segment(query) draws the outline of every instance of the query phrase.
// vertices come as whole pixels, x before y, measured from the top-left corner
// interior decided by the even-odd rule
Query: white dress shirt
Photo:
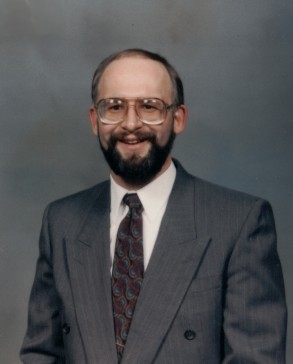
[[[146,271],[155,243],[161,223],[176,176],[176,168],[172,162],[168,169],[161,175],[149,184],[138,190],[133,190],[129,191],[117,184],[112,177],[110,177],[111,189],[111,201],[110,224],[110,247],[111,261],[113,262],[117,233],[120,223],[127,213],[129,208],[124,204],[122,200],[125,194],[130,193],[137,193],[138,196],[143,206],[143,211],[142,215],[143,219],[143,239],[144,261],[144,267]]]

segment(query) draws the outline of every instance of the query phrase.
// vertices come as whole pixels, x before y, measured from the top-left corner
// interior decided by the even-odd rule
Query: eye
[[[161,102],[160,104],[159,100],[151,99],[145,99],[147,100],[142,100],[140,106],[141,110],[149,112],[153,112],[159,110],[161,110]]]
[[[143,104],[142,107],[143,108],[147,110],[149,110],[156,109],[155,105],[149,104]]]
[[[118,104],[114,105],[110,105],[108,106],[108,110],[117,111],[121,110],[122,109],[122,105]]]
[[[116,99],[109,99],[111,100],[107,100],[107,102],[105,106],[105,110],[109,112],[118,112],[122,110],[124,110],[125,106],[122,100]]]

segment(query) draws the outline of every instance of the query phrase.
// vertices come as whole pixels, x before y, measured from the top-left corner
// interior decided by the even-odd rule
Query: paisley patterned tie
[[[115,332],[117,352],[119,363],[121,360],[128,333],[135,308],[136,303],[142,283],[144,271],[142,232],[142,212],[143,208],[137,194],[126,194],[123,199],[124,203],[129,206],[129,210],[126,216],[121,222],[118,230],[114,257],[112,273],[112,289],[113,311]]]

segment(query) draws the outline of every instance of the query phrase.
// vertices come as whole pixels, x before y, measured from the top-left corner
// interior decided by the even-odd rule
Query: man
[[[24,363],[112,364],[116,363],[139,364],[179,364],[188,363],[199,364],[236,363],[285,364],[286,308],[281,268],[276,249],[276,237],[272,212],[269,204],[261,199],[220,187],[191,176],[170,154],[174,137],[184,131],[187,116],[181,80],[171,65],[159,55],[139,49],[131,49],[110,56],[100,64],[94,76],[92,88],[93,105],[90,109],[90,118],[93,132],[98,137],[101,148],[110,167],[110,181],[103,182],[92,188],[53,203],[46,209],[40,240],[40,254],[30,300],[28,328],[21,351],[21,358]]]

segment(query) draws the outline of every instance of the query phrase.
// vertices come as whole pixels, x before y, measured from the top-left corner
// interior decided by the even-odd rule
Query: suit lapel
[[[83,227],[75,242],[69,241],[67,245],[68,252],[70,252],[68,261],[77,320],[83,341],[87,358],[90,363],[94,362],[117,363],[117,357],[115,344],[112,311],[111,292],[109,233],[110,197],[109,184],[99,194],[94,205],[90,211]]]
[[[179,168],[176,179],[160,229],[153,253],[146,272],[143,284],[136,307],[123,357],[123,363],[152,363],[155,356],[178,310],[192,279],[195,275],[210,240],[207,236],[200,239],[196,238],[194,203],[194,182]]]

